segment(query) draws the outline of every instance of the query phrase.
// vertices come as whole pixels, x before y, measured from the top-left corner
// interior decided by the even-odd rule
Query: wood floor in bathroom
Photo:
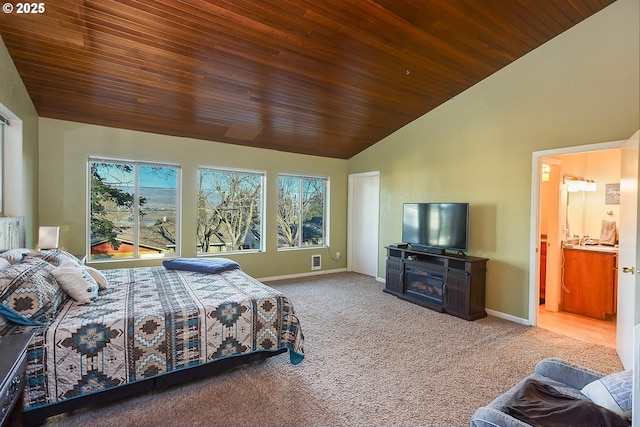
[[[615,315],[609,317],[605,320],[600,320],[565,312],[551,312],[546,310],[544,304],[539,306],[538,317],[538,326],[551,331],[578,339],[614,348],[616,347],[616,319]]]

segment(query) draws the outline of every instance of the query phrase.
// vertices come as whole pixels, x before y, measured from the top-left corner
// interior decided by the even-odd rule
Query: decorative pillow
[[[592,426],[625,427],[630,426],[630,421],[608,409],[586,400],[564,394],[551,386],[534,379],[527,379],[522,386],[505,404],[504,412],[528,425],[537,427],[560,426]]]
[[[15,264],[11,264],[8,268],[0,269],[0,296],[3,295],[8,288],[17,277],[30,270],[36,272],[37,268],[34,269],[34,264],[39,265],[42,260],[32,259],[31,261],[24,263],[19,262]],[[44,266],[39,266],[42,268],[46,268],[49,270],[53,270],[49,264]]]
[[[624,417],[631,418],[632,412],[632,369],[608,375],[600,379],[588,384],[580,391],[593,402],[610,410]]]
[[[163,266],[168,269],[182,270],[209,273],[218,273],[224,271],[236,269],[241,269],[240,265],[236,262],[230,259],[224,258],[177,258],[163,261]]]
[[[98,294],[99,286],[90,274],[81,266],[76,265],[73,261],[63,261],[61,265],[55,268],[51,273],[62,288],[68,295],[76,301],[83,303],[88,303],[96,299]]]
[[[8,260],[4,258],[0,258],[0,270],[3,270],[11,266],[12,265]]]
[[[24,259],[33,257],[42,259],[57,267],[64,261],[68,260],[73,262],[77,265],[83,265],[78,258],[71,254],[63,250],[57,249],[53,249],[51,250],[32,251],[25,254]]]
[[[84,268],[98,284],[100,289],[103,290],[108,288],[108,283],[105,275],[100,271],[92,267],[86,266],[84,266]]]
[[[31,252],[31,249],[22,248],[17,249],[11,249],[0,253],[0,258],[7,260],[11,264],[15,264],[21,262],[24,254]]]
[[[65,295],[52,275],[53,266],[44,260],[36,259],[29,259],[4,270],[0,270],[0,314],[4,315],[9,321],[23,325],[39,325],[50,322],[64,299]]]

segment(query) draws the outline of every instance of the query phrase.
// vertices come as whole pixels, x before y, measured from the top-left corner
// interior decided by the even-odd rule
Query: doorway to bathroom
[[[537,279],[530,311],[532,324],[570,337],[614,348],[616,347],[616,293],[617,271],[610,271],[604,280],[600,279],[595,285],[599,292],[604,290],[612,302],[609,307],[594,316],[589,305],[601,302],[603,296],[587,286],[577,289],[571,286],[571,256],[594,253],[598,261],[588,268],[598,268],[599,256],[617,258],[615,240],[609,243],[610,231],[600,245],[604,224],[614,224],[619,222],[619,206],[614,194],[620,182],[620,172],[621,150],[618,144],[604,143],[586,147],[569,148],[538,157],[536,166],[539,170],[537,207],[538,221],[536,257]],[[578,303],[568,302],[575,297],[582,298]],[[575,244],[573,251],[567,258],[569,247]]]

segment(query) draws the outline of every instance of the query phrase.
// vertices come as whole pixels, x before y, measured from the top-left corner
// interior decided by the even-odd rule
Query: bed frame
[[[161,390],[170,387],[194,381],[204,377],[216,375],[228,370],[248,363],[262,361],[270,357],[285,353],[287,349],[283,348],[276,351],[261,351],[239,356],[222,359],[157,376],[114,388],[40,407],[23,412],[23,426],[30,427],[42,425],[48,417],[100,404],[110,403],[154,390]]]

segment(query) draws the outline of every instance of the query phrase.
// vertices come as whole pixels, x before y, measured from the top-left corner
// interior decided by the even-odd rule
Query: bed
[[[0,326],[0,336],[26,332],[33,333],[27,356],[27,383],[24,394],[24,425],[39,425],[49,416],[198,378],[238,365],[289,351],[290,362],[297,365],[304,358],[303,335],[291,301],[280,292],[261,283],[243,272],[235,262],[223,258],[169,260],[163,266],[99,271],[82,264],[72,255],[60,250],[23,252],[21,259],[0,271],[0,313],[4,318],[4,325]]]

